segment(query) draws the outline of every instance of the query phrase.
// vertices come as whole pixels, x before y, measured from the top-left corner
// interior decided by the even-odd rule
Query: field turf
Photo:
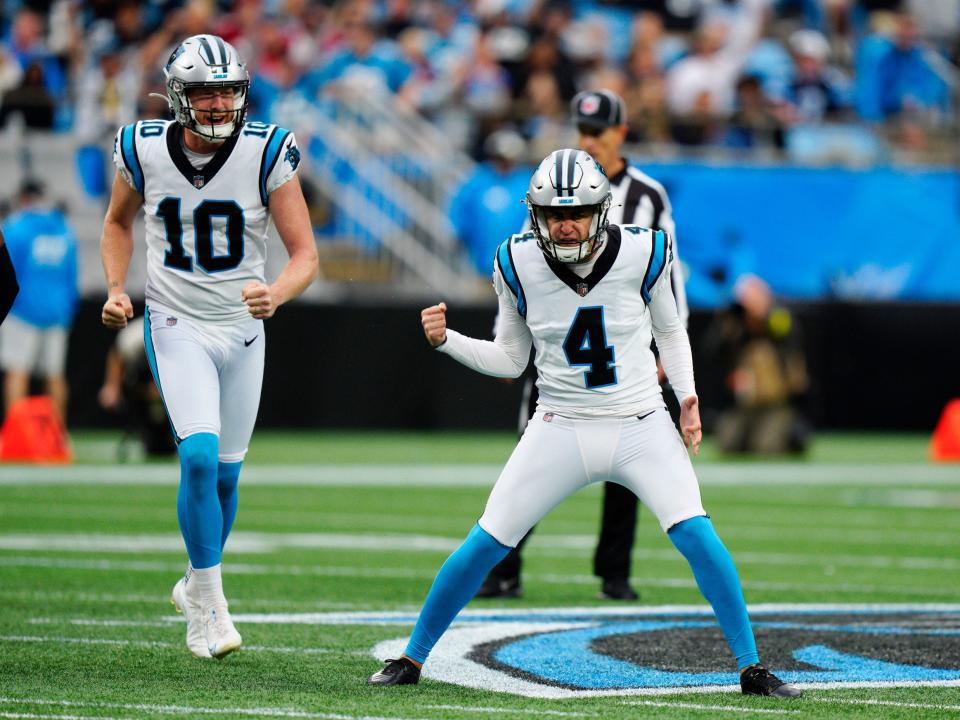
[[[107,432],[75,436],[76,465],[53,468],[0,467],[0,718],[184,718],[241,717],[421,720],[452,718],[933,718],[960,717],[960,681],[904,687],[815,688],[793,703],[741,696],[734,692],[675,692],[564,698],[531,697],[471,688],[427,678],[419,686],[374,690],[364,682],[379,666],[372,649],[379,643],[404,637],[438,567],[479,516],[488,491],[514,443],[507,434],[256,433],[241,479],[240,510],[224,561],[225,588],[244,640],[243,650],[221,662],[194,660],[183,645],[183,626],[169,603],[169,592],[186,562],[174,514],[178,471],[175,463],[116,462],[116,438]],[[914,634],[898,638],[898,652],[924,665],[960,673],[960,467],[928,464],[925,438],[916,436],[835,435],[819,437],[809,458],[798,462],[721,459],[709,445],[696,462],[706,507],[738,564],[749,605],[923,606],[936,610]],[[539,608],[582,613],[612,606],[595,598],[598,586],[590,568],[599,515],[600,488],[592,486],[561,505],[538,528],[526,549],[523,600],[472,602],[468,609],[522,614]],[[686,565],[646,511],[642,511],[634,557],[634,580],[643,597],[637,607],[705,606]],[[714,650],[689,646],[667,633],[657,651],[681,669]],[[359,612],[395,613],[382,622],[364,621]],[[733,672],[725,658],[716,672]],[[762,657],[766,634],[758,633]]]

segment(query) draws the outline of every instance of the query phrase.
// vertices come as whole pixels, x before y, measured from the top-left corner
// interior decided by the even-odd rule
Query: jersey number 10
[[[197,264],[209,274],[237,268],[244,257],[244,232],[245,222],[242,208],[234,201],[204,200],[193,211],[194,238]],[[164,222],[167,239],[171,247],[165,252],[164,265],[181,271],[193,272],[193,258],[186,253],[183,244],[183,229],[181,219],[181,198],[168,197],[158,204],[157,214]],[[226,219],[226,235],[228,242],[228,251],[226,255],[216,255],[214,250],[213,233],[213,217],[222,217]]]

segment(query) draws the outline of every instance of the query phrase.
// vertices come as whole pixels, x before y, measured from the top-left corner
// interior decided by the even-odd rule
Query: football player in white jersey
[[[175,584],[171,600],[187,618],[187,645],[195,656],[220,658],[241,647],[241,638],[230,618],[221,580],[221,554],[236,515],[238,478],[258,411],[264,360],[264,319],[270,318],[282,304],[300,294],[318,275],[318,258],[306,206],[296,174],[301,158],[292,132],[273,125],[245,121],[250,78],[235,49],[215,35],[190,36],[175,49],[163,69],[173,121],[146,120],[119,129],[113,158],[118,170],[104,224],[100,250],[109,290],[101,318],[108,327],[121,329],[134,314],[125,286],[133,245],[133,221],[142,208],[145,216],[147,253],[145,345],[153,376],[162,396],[176,441],[182,470],[176,511],[189,558],[186,575]],[[264,281],[267,230],[272,217],[290,260],[273,283]]]
[[[556,150],[539,165],[531,180],[526,198],[533,231],[509,238],[496,252],[493,280],[499,300],[499,328],[494,342],[465,337],[447,328],[443,302],[422,311],[423,329],[430,345],[477,371],[494,376],[518,377],[526,366],[532,344],[540,394],[538,408],[492,490],[484,512],[463,543],[440,568],[403,655],[369,678],[372,685],[416,684],[428,654],[464,605],[473,597],[489,570],[553,507],[587,484],[608,479],[625,485],[645,503],[691,567],[699,587],[712,606],[740,670],[743,693],[797,697],[801,689],[781,681],[761,665],[735,565],[705,513],[686,445],[699,452],[701,429],[689,341],[670,288],[671,239],[661,230],[607,224],[611,199],[610,184],[600,165],[583,150]],[[665,407],[651,345],[651,332],[657,343],[662,364],[680,401],[682,441]]]

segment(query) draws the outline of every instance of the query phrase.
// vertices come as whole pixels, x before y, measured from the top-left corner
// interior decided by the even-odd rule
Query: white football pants
[[[174,432],[180,440],[197,433],[212,433],[219,436],[219,461],[224,462],[239,462],[244,459],[255,423],[259,405],[263,375],[265,342],[263,321],[254,318],[233,324],[202,323],[184,318],[156,304],[151,304],[146,310],[145,341],[148,360],[161,393]]]
[[[681,521],[705,514],[696,477],[686,449],[667,411],[660,408],[643,417],[575,420],[540,411],[534,415],[491,492],[479,525],[502,544],[512,547],[557,504],[586,485],[602,481],[616,482],[632,490],[656,517],[664,531]]]

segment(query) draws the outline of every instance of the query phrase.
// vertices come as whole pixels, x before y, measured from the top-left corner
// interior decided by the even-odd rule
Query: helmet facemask
[[[562,263],[574,264],[588,261],[600,250],[606,238],[606,232],[608,224],[608,213],[611,202],[609,194],[600,204],[586,205],[569,204],[548,206],[534,204],[528,192],[526,200],[532,228],[540,248],[548,257]],[[587,236],[576,244],[553,238],[549,230],[548,217],[553,213],[564,213],[575,214],[577,209],[591,214],[591,220]]]
[[[249,80],[237,82],[207,83],[183,83],[173,77],[167,84],[171,108],[179,124],[209,142],[220,143],[238,133],[244,124],[248,105]],[[194,107],[190,98],[191,90],[210,89],[234,88],[233,107],[214,110],[202,110]],[[201,122],[199,113],[228,116],[225,120],[217,124],[206,124]]]

